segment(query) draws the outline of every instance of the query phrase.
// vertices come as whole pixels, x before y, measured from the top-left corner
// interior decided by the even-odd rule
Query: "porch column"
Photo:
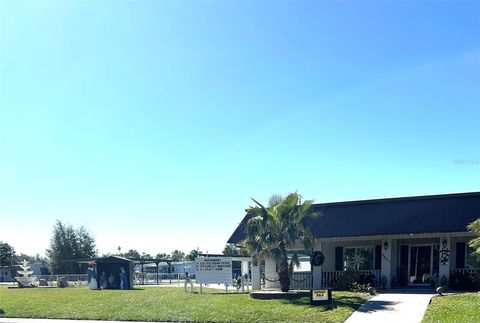
[[[451,238],[445,236],[440,238],[439,261],[439,281],[437,281],[441,284],[443,275],[447,280],[447,284],[450,277],[450,265],[451,243]]]
[[[242,260],[241,263],[241,271],[242,275],[248,274],[249,265],[247,260]]]
[[[276,271],[276,262],[274,258],[270,257],[269,257],[265,259],[265,287],[268,288],[278,288],[280,285],[278,281],[277,281],[279,277]]]
[[[322,266],[311,266],[312,274],[312,288],[314,289],[318,289],[322,288]],[[321,251],[322,253],[322,244],[321,242],[317,240],[314,245],[313,251]]]
[[[254,256],[252,257],[251,266],[251,276],[252,290],[261,290],[261,270],[260,261],[256,262],[255,261]]]
[[[392,253],[392,240],[390,239],[386,239],[382,241],[382,245],[381,247],[382,251],[381,268],[381,274],[379,278],[381,283],[381,280],[384,275],[387,280],[387,282],[385,287],[386,289],[390,289],[391,285],[391,281]]]

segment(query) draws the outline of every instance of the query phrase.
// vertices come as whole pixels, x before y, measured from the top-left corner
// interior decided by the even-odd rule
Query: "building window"
[[[474,249],[467,244],[466,245],[466,268],[480,268],[480,255],[474,253]]]
[[[345,264],[345,269],[362,270],[374,270],[374,247],[360,247],[358,248],[345,248],[344,258]]]

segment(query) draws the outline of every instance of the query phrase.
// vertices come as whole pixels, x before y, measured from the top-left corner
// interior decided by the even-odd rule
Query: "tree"
[[[297,192],[291,193],[284,197],[280,195],[273,195],[270,199],[267,208],[252,198],[255,205],[250,207],[248,211],[251,215],[245,227],[246,238],[243,243],[244,247],[258,258],[263,259],[269,257],[273,257],[276,261],[280,284],[282,292],[289,292],[290,280],[293,270],[293,265],[300,265],[298,255],[294,252],[290,264],[288,261],[288,249],[293,247],[298,242],[302,243],[306,250],[310,249],[314,243],[314,238],[307,225],[307,221],[318,216],[315,212],[310,210],[314,200],[307,200],[302,203],[302,198]]]
[[[469,243],[470,246],[475,249],[475,253],[479,254],[480,256],[480,218],[478,218],[478,219],[469,224],[468,227],[469,231],[473,232],[475,234],[476,238],[472,239]]]
[[[23,253],[17,254],[15,258],[17,263],[23,262],[23,260],[25,260],[30,264],[32,264],[36,262],[36,258],[33,256],[28,255]]]
[[[194,249],[189,252],[185,257],[185,260],[188,261],[193,261],[197,258],[199,257],[202,252],[202,250],[201,252],[197,246],[197,249]]]
[[[81,270],[78,265],[74,260],[79,259],[91,258],[96,257],[97,253],[94,239],[84,227],[75,228],[71,225],[63,223],[57,220],[54,226],[50,241],[50,247],[46,251],[51,267],[54,273],[77,273]]]
[[[15,261],[15,252],[14,248],[7,243],[0,241],[0,266],[11,266]]]
[[[248,256],[248,252],[243,248],[239,248],[232,244],[226,244],[222,252],[225,256]]]
[[[170,260],[170,255],[168,255],[165,253],[158,253],[155,257],[156,260]]]
[[[82,257],[89,258],[95,257],[97,253],[95,240],[87,230],[82,226],[76,230],[77,242],[77,254]]]
[[[123,254],[123,257],[131,259],[140,259],[140,254],[137,250],[133,249],[130,249],[129,251]]]
[[[183,261],[185,257],[185,253],[181,251],[177,250],[173,250],[170,256],[171,260],[175,262],[179,262]]]

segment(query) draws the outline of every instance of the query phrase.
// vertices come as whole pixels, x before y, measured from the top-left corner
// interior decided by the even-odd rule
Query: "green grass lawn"
[[[431,322],[444,322],[448,323],[471,322],[480,322],[480,293],[465,293],[463,294],[459,294],[440,297],[434,297],[425,314],[423,321],[424,323]]]
[[[310,306],[307,297],[296,300],[255,300],[250,298],[248,294],[223,294],[219,291],[207,290],[208,294],[198,294],[186,293],[182,288],[168,287],[148,287],[131,290],[113,290],[93,291],[86,288],[74,288],[60,289],[54,288],[8,289],[0,286],[0,307],[4,312],[3,317],[51,318],[119,320],[168,321],[207,321],[224,322],[241,321],[254,322],[277,321],[298,321],[343,322],[358,307],[366,300],[365,296],[347,292],[334,292],[334,305],[329,307],[318,306],[314,307]]]

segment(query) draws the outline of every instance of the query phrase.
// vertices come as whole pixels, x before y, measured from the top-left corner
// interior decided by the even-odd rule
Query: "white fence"
[[[312,277],[311,272],[294,272],[291,278],[290,283],[290,289],[301,290],[307,290],[312,288]],[[341,277],[347,273],[344,271],[330,271],[322,273],[322,289],[330,286]],[[361,270],[357,272],[364,276],[368,276],[370,275],[374,276],[374,288],[379,286],[380,270]]]
[[[57,284],[57,280],[62,277],[64,277],[67,281],[69,285],[70,286],[74,286],[78,287],[87,285],[87,274],[59,274],[57,275],[34,275],[36,276],[38,282],[41,278],[42,279],[46,280],[49,286],[56,286]]]
[[[164,284],[168,284],[183,283],[186,278],[186,274],[184,273],[142,273],[136,272],[134,275],[134,285],[141,285]],[[195,279],[195,274],[189,274],[190,279]]]
[[[164,284],[168,284],[183,283],[186,278],[185,273],[158,273],[160,274],[152,273],[134,273],[134,285],[143,285]],[[49,286],[57,286],[57,280],[62,277],[65,277],[69,285],[78,287],[87,285],[87,274],[58,274],[56,275],[35,275],[38,281],[42,279],[46,280]],[[195,274],[189,274],[190,278],[193,279],[195,278]]]
[[[312,277],[311,272],[294,272],[291,278],[291,280],[290,289],[299,290],[306,290],[311,289],[312,284]]]

